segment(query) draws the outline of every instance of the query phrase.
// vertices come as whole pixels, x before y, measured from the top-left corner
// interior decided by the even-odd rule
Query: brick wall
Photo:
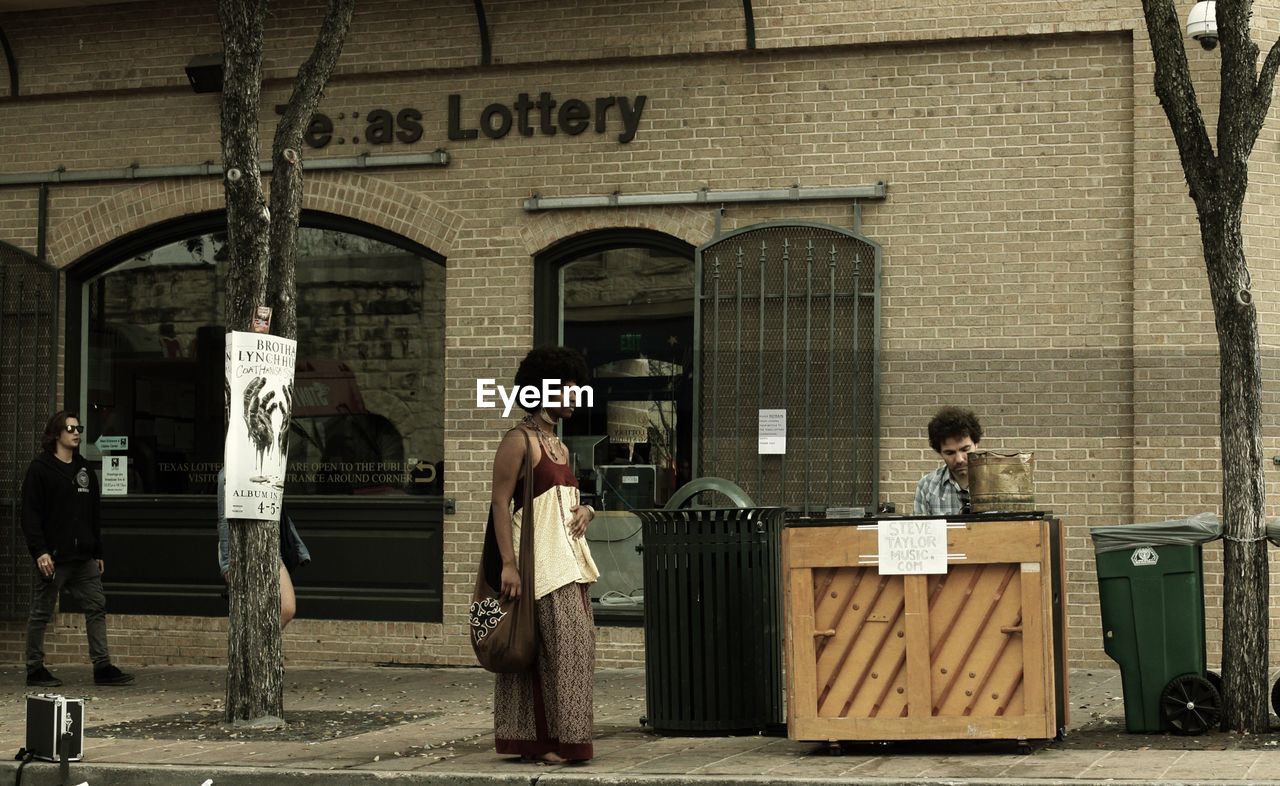
[[[307,204],[396,231],[446,256],[444,435],[448,494],[459,501],[445,525],[445,623],[432,625],[299,621],[289,628],[287,651],[294,662],[467,662],[461,630],[486,501],[490,455],[505,422],[473,407],[476,376],[511,377],[532,333],[532,255],[561,239],[594,229],[647,226],[698,245],[711,238],[714,206],[524,213],[523,197],[801,186],[889,185],[888,199],[864,205],[862,232],[884,246],[881,489],[903,509],[919,476],[937,465],[922,428],[939,403],[958,403],[981,412],[990,448],[1035,450],[1039,496],[1066,524],[1073,664],[1102,663],[1089,526],[1185,515],[1218,508],[1216,348],[1193,215],[1166,122],[1151,90],[1150,54],[1130,3],[756,2],[759,51],[743,52],[738,4],[710,0],[687,4],[590,5],[541,2],[506,3],[492,12],[495,67],[481,68],[467,3],[444,7],[429,21],[390,2],[362,4],[339,73],[321,103],[343,140],[307,157],[450,149],[449,167],[308,174]],[[5,16],[1,21],[24,64],[24,95],[0,121],[0,169],[15,171],[191,163],[218,158],[216,96],[192,95],[179,77],[185,58],[217,41],[214,22],[198,11],[181,20],[144,5]],[[218,208],[222,196],[216,179],[55,186],[50,207],[50,255],[65,267],[117,236],[175,216]],[[609,131],[448,142],[447,96],[463,95],[463,122],[474,128],[485,105],[545,91],[563,99],[648,95],[636,139],[620,145],[615,114]],[[112,639],[126,661],[222,659],[221,621],[116,617]],[[1258,294],[1276,290],[1274,200],[1277,139],[1273,124],[1259,143],[1247,226]],[[832,203],[728,204],[724,229],[784,218],[851,225],[851,205]],[[315,2],[283,5],[273,29],[270,74],[281,78],[303,53]],[[417,145],[355,143],[370,108],[421,108],[424,136]],[[34,246],[34,187],[0,187],[0,240]],[[603,628],[599,644],[603,664],[636,664],[642,653],[638,629]],[[118,53],[121,46],[147,50],[128,74],[74,65]],[[1202,101],[1211,101],[1215,58],[1191,51]],[[1210,558],[1210,644],[1216,652],[1221,569]],[[1263,303],[1265,350],[1274,357],[1274,306]],[[79,631],[64,629],[54,637],[68,657],[81,645]],[[427,27],[448,33],[445,46],[421,46]],[[1275,401],[1267,399],[1268,451],[1274,444]],[[286,87],[273,80],[264,104],[284,99]],[[1274,14],[1259,16],[1274,35]]]

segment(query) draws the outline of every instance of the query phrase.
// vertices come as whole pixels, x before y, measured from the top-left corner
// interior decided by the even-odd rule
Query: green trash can
[[[1280,547],[1280,519],[1275,519],[1268,522],[1266,526],[1266,534],[1269,541],[1273,546]],[[1273,710],[1280,717],[1280,677],[1278,677],[1272,687],[1271,694],[1271,702]]]
[[[1202,544],[1221,537],[1221,525],[1214,514],[1202,514],[1192,518],[1148,524],[1091,528],[1096,560],[1105,652],[1120,665],[1127,731],[1136,733],[1170,731],[1182,734],[1199,734],[1218,725],[1222,707],[1219,678],[1207,671],[1202,556]]]
[[[739,507],[632,511],[642,520],[645,605],[646,723],[656,731],[678,733],[750,733],[775,732],[786,723],[782,676],[782,621],[780,536],[786,508]]]

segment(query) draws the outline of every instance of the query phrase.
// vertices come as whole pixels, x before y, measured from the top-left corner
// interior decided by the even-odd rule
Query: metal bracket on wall
[[[721,191],[702,189],[692,192],[657,194],[623,194],[616,192],[602,196],[542,197],[536,194],[524,200],[523,207],[527,213],[547,210],[614,207],[653,206],[720,203],[739,203],[785,201],[885,199],[888,185],[882,180],[872,185],[840,187],[807,187],[796,185],[784,188]]]
[[[446,515],[451,515],[456,513],[456,500],[453,498],[444,497],[443,500],[443,510]]]

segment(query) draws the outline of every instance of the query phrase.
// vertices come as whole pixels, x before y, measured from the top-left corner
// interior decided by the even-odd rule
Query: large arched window
[[[444,258],[427,249],[367,225],[329,215],[308,212],[298,235],[298,360],[286,490],[293,494],[440,494],[443,467]],[[80,394],[87,457],[97,458],[96,444],[127,441],[130,494],[212,493],[223,450],[224,305],[227,273],[224,218],[215,213],[159,227],[106,248],[80,269],[70,288],[74,329],[78,313],[79,351],[68,377]]]
[[[618,229],[586,234],[563,241],[537,257],[535,341],[539,344],[561,344],[584,352],[591,372],[595,406],[579,410],[563,427],[564,438],[571,450],[583,497],[601,512],[587,535],[603,578],[592,587],[592,597],[601,620],[615,622],[638,617],[642,611],[643,583],[639,553],[640,522],[631,509],[661,507],[679,486],[691,479],[693,434],[694,247],[655,231]]]

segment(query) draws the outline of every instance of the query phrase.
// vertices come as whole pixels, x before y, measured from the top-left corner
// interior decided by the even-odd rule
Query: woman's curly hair
[[[972,411],[953,407],[945,407],[937,412],[928,424],[928,435],[931,448],[936,452],[941,452],[942,443],[948,439],[968,437],[976,444],[980,442],[983,434],[982,426]]]
[[[589,380],[589,371],[585,357],[579,351],[564,347],[543,347],[531,350],[521,362],[515,376],[514,382],[517,387],[542,387],[544,380],[556,380],[563,384],[573,383],[579,385],[586,385]],[[527,412],[536,412],[542,405],[531,408],[525,406],[523,402],[518,400],[519,406]]]

